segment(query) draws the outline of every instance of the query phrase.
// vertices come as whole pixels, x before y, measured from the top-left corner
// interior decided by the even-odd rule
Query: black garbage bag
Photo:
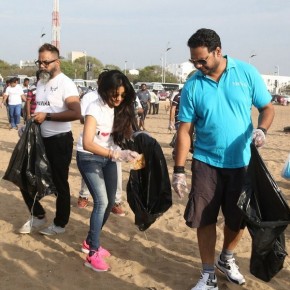
[[[171,185],[165,158],[159,143],[152,137],[145,133],[138,133],[135,137],[133,142],[128,143],[126,147],[128,149],[136,151],[144,154],[145,162],[145,168],[137,170],[130,170],[130,174],[127,186],[127,200],[130,207],[135,215],[135,223],[141,232],[149,228],[156,220],[159,217],[172,206],[172,196]]]
[[[57,192],[52,179],[51,168],[45,152],[45,148],[42,139],[40,129],[40,125],[32,121],[34,120],[29,120],[26,124],[25,129],[14,149],[7,169],[4,175],[3,179],[10,181],[23,190],[28,192],[34,199],[35,196],[39,200],[43,197],[50,194],[56,194]]]
[[[290,222],[290,210],[288,205],[283,196],[283,194],[266,167],[256,147],[252,143],[251,148],[251,158],[248,170],[248,179],[244,191],[240,197],[237,205],[242,211],[250,234],[252,238],[252,250],[250,262],[250,271],[253,275],[262,280],[268,282],[283,268],[283,264],[287,253],[285,249],[285,237],[284,232],[287,226]]]

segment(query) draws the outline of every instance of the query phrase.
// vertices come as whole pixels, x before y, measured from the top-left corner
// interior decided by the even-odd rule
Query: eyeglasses
[[[44,65],[45,67],[50,66],[48,65],[58,60],[58,58],[50,61],[41,61],[39,60],[35,61],[35,64],[38,66]]]
[[[197,60],[189,59],[189,62],[193,63],[194,66],[200,65],[205,66],[207,63],[207,59],[209,58],[210,54],[209,52],[209,54],[205,59],[201,59]]]

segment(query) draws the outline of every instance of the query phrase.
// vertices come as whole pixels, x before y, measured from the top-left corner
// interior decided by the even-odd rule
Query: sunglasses
[[[50,61],[41,61],[39,60],[35,61],[35,64],[38,66],[44,65],[45,67],[50,66],[48,65],[58,60],[58,58]]]
[[[189,63],[190,61],[194,66],[199,65],[205,66],[207,63],[207,59],[209,58],[210,54],[209,52],[209,54],[205,59],[201,59],[197,60],[189,59]]]

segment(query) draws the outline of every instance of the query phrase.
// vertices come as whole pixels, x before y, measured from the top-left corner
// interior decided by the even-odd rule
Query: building
[[[262,75],[262,77],[266,85],[269,92],[273,94],[276,94],[283,93],[283,90],[288,86],[290,86],[290,77],[288,76],[270,75]]]
[[[130,69],[129,72],[130,75],[139,75],[139,70],[134,69]]]
[[[25,60],[27,61],[20,60],[19,67],[22,68],[35,68],[36,66],[34,61],[30,60]]]
[[[70,51],[72,52],[68,53],[68,58],[72,63],[77,59],[82,57],[86,57],[86,53],[83,51]]]
[[[176,76],[180,83],[184,83],[186,80],[188,76],[195,68],[193,64],[187,61],[179,64],[168,64],[166,67],[166,71],[168,71],[171,73]]]

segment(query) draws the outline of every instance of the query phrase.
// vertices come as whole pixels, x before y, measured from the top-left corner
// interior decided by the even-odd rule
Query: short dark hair
[[[51,44],[47,43],[44,44],[39,48],[38,52],[40,53],[45,51],[49,51],[53,53],[57,54],[58,59],[59,57],[59,49],[55,46]]]
[[[26,81],[30,81],[30,79],[28,78],[24,78],[24,83]]]
[[[19,81],[19,79],[17,77],[13,77],[10,79],[10,83],[20,82]]]
[[[203,47],[207,47],[209,52],[213,51],[218,47],[222,48],[221,47],[221,43],[219,35],[213,30],[204,28],[202,28],[198,30],[188,39],[187,45],[191,48]]]

